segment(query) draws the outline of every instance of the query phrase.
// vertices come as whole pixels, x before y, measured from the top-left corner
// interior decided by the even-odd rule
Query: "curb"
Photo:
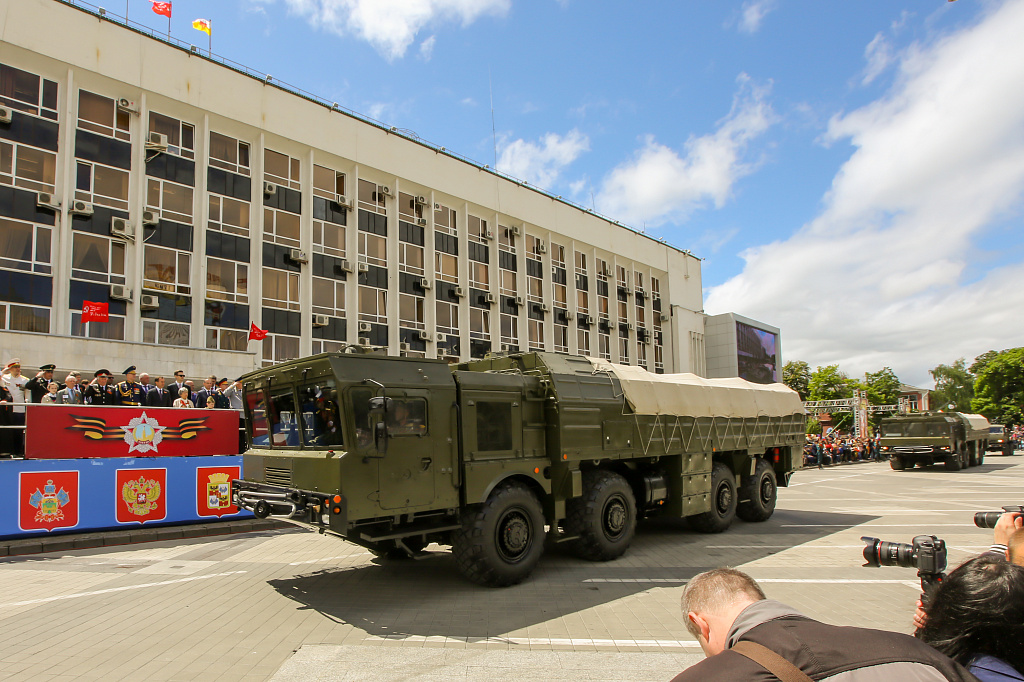
[[[148,542],[198,538],[212,536],[295,528],[293,524],[281,521],[260,519],[245,519],[223,522],[133,529],[37,537],[0,541],[0,558],[54,552],[115,546]]]

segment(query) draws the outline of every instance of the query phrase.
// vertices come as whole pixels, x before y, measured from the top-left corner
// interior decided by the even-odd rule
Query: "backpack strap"
[[[754,642],[748,641],[740,641],[729,649],[738,653],[757,663],[770,672],[782,682],[813,682],[811,678],[792,663],[770,649]]]

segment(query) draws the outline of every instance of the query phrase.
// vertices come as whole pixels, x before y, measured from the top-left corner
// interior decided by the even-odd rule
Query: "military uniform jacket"
[[[103,386],[96,384],[92,384],[85,389],[84,394],[85,402],[94,405],[113,405],[117,404],[114,389],[111,385]]]
[[[118,405],[137,406],[144,404],[144,392],[140,384],[123,381],[114,388]]]
[[[23,389],[31,395],[28,402],[39,403],[44,395],[48,392],[47,387],[48,382],[45,378],[39,377],[35,377],[28,380]]]

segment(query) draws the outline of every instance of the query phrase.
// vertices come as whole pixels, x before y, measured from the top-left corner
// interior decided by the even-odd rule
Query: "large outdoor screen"
[[[771,332],[753,327],[741,322],[736,322],[737,334],[738,370],[740,378],[757,383],[771,383],[780,381],[777,360],[777,335]]]

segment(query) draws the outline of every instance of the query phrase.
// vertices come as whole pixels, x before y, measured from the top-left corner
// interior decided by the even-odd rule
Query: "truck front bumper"
[[[330,530],[337,532],[346,528],[347,522],[347,502],[342,495],[332,495],[263,483],[257,483],[236,478],[232,483],[232,501],[238,508],[250,511],[259,518],[274,518],[325,531]]]

